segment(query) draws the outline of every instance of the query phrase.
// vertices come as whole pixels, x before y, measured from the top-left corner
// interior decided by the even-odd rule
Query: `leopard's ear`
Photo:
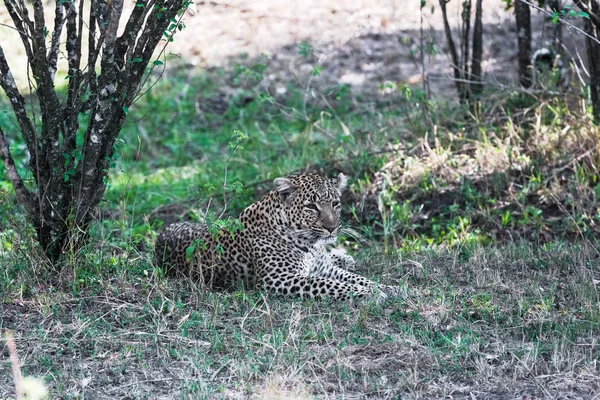
[[[284,202],[288,200],[290,196],[293,192],[295,188],[291,180],[283,177],[279,177],[274,180],[275,189],[276,189],[279,195],[281,201]]]
[[[346,187],[348,181],[348,177],[342,173],[338,173],[340,174],[334,179],[333,180],[334,186],[335,184],[338,189],[341,194],[342,193]]]

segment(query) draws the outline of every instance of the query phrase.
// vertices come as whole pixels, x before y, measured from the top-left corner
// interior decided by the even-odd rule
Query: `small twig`
[[[29,37],[28,33],[24,31],[20,31],[19,29],[15,27],[4,23],[0,23],[0,26],[8,28],[16,31],[21,34],[26,35],[24,36]]]
[[[565,165],[562,167],[558,168],[553,171],[555,174],[561,172],[570,167],[582,159],[590,156],[591,155],[591,151],[589,150],[570,161]]]
[[[215,379],[221,371],[231,363],[231,360],[229,360],[217,369],[211,376],[209,380],[210,381],[214,381]]]

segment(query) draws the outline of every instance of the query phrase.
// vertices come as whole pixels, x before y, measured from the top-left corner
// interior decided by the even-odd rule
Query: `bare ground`
[[[230,0],[232,1],[197,1],[189,11],[185,19],[187,27],[168,48],[169,52],[178,55],[187,67],[202,69],[228,65],[242,53],[251,58],[264,54],[273,60],[269,68],[273,77],[285,82],[303,68],[307,74],[315,63],[324,66],[321,75],[330,83],[350,84],[358,91],[376,91],[380,85],[388,81],[413,84],[421,81],[423,72],[429,76],[430,90],[436,95],[452,96],[453,88],[443,29],[442,17],[437,2],[427,2],[421,13],[420,1],[312,0],[299,2]],[[484,30],[484,68],[489,84],[515,81],[516,39],[512,11],[505,11],[505,2],[501,0],[485,1],[483,18]],[[0,40],[18,83],[25,88],[27,80],[24,55],[17,32],[9,27],[11,22],[6,10],[1,9],[0,18]],[[548,46],[552,40],[552,24],[543,22],[542,14],[534,11],[534,48]],[[294,66],[290,59],[298,54],[297,43],[309,41],[315,48],[316,60],[311,60],[311,65]],[[461,1],[451,1],[448,6],[452,27],[458,27]],[[565,42],[569,55],[576,59],[580,56],[585,58],[571,42],[574,35],[566,31]],[[432,43],[436,54],[426,54],[421,61],[420,48]],[[51,30],[53,6],[48,2],[46,21]],[[123,20],[125,20],[131,7],[126,4]]]

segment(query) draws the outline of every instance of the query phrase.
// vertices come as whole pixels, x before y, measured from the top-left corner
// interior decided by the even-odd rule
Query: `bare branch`
[[[72,232],[85,231],[92,218],[91,210],[97,206],[106,189],[105,179],[111,167],[115,141],[125,120],[126,107],[130,105],[138,92],[154,50],[165,33],[172,35],[171,30],[180,23],[174,21],[178,11],[188,4],[179,0],[139,0],[120,38],[118,27],[123,11],[124,0],[93,0],[85,4],[90,4],[87,66],[82,70],[82,34],[87,22],[82,19],[84,0],[72,0],[68,4],[55,4],[54,28],[50,42],[46,44],[48,32],[44,22],[43,5],[46,0],[3,0],[23,41],[28,61],[28,74],[31,91],[35,91],[41,112],[40,134],[36,133],[36,106],[27,112],[25,100],[18,91],[1,46],[0,51],[0,85],[8,95],[31,157],[29,167],[36,180],[37,192],[27,190],[14,164],[7,141],[1,130],[0,153],[21,204],[25,205],[36,229],[41,246],[53,262],[63,255],[68,240],[78,240]],[[66,30],[66,50],[69,68],[69,85],[65,103],[61,104],[54,88],[54,80]],[[78,117],[82,110],[89,110],[87,127],[83,145],[79,146],[75,138],[79,129]],[[28,13],[28,7],[33,7],[32,20]],[[100,74],[96,75],[96,65],[100,63]]]
[[[65,13],[63,4],[58,0],[56,0],[55,12],[54,29],[52,35],[52,40],[50,49],[47,57],[48,61],[48,66],[50,75],[52,79],[54,79],[57,68],[58,53],[59,49],[60,39],[64,22],[65,22]]]
[[[448,19],[446,5],[448,0],[439,0],[440,7],[442,11],[445,32],[452,61],[452,66],[454,74],[455,82],[460,99],[461,103],[466,99],[466,95],[465,86],[460,80],[464,79],[461,69],[461,64],[459,60],[455,44],[453,38],[452,33]]]
[[[9,145],[2,129],[0,126],[0,157],[2,160],[7,173],[13,187],[19,203],[23,204],[27,211],[32,216],[37,215],[37,207],[32,195],[26,187],[24,186],[23,181],[17,170],[10,151]]]
[[[141,63],[131,63],[128,68],[132,71],[127,74],[142,78],[146,66],[160,40],[164,38],[164,34],[179,10],[181,6],[173,2],[164,11],[159,11],[155,8],[153,12],[149,17],[144,31],[137,42],[135,50],[132,55],[132,59],[141,59]],[[139,93],[139,88],[146,83],[140,80],[135,85],[131,85],[134,81],[130,80],[126,94],[129,104],[138,100],[135,93]],[[176,24],[180,24],[184,14],[181,14]],[[168,40],[160,53],[164,53]]]
[[[110,2],[108,22],[104,32],[104,42],[102,48],[102,61],[101,63],[102,73],[100,77],[100,85],[114,84],[116,80],[115,49],[117,42],[117,30],[119,27],[119,20],[123,11],[123,0],[115,0]]]
[[[593,41],[589,38],[593,37],[597,38],[600,37],[600,26],[596,25],[591,19],[584,19],[584,28],[588,35],[586,39],[586,47],[590,72],[590,80],[589,85],[590,97],[592,104],[593,117],[596,124],[600,124],[600,45],[598,45],[598,40]],[[592,12],[597,15],[600,10],[600,4],[596,1],[591,1],[590,4]]]
[[[18,9],[17,5],[11,0],[4,0],[5,5],[9,14],[15,25],[16,29],[19,33],[28,59],[32,59],[33,53],[29,39],[30,39],[27,28],[29,24],[25,21],[25,17],[23,15]]]
[[[90,8],[89,14],[88,27],[89,31],[88,36],[88,62],[86,67],[87,71],[84,76],[82,84],[80,88],[79,97],[83,96],[89,85],[91,90],[90,91],[92,97],[97,93],[96,86],[96,73],[95,66],[98,55],[99,57],[100,48],[102,44],[104,36],[102,34],[97,44],[96,41],[96,29],[97,21],[93,4]]]
[[[83,19],[82,17],[84,0],[79,0],[79,12],[74,2],[67,18],[67,41],[66,45],[68,57],[69,70],[68,68],[69,80],[67,102],[64,109],[65,129],[64,134],[63,153],[70,154],[76,146],[76,133],[79,126],[78,117],[82,102],[79,93],[79,89],[81,78],[80,64],[81,62],[81,46],[83,30]],[[71,168],[73,163],[75,162],[74,158],[70,158],[67,168]]]
[[[23,135],[31,157],[31,167],[37,167],[36,162],[35,131],[32,123],[27,114],[25,107],[25,100],[19,91],[12,75],[5,56],[3,50],[2,46],[0,46],[0,85],[6,94],[10,102],[16,117],[20,129]]]
[[[153,8],[154,0],[149,0],[146,4],[145,0],[137,0],[136,5],[129,18],[122,35],[117,40],[116,58],[119,69],[124,67],[126,60],[126,53],[127,55],[135,40],[148,12]]]
[[[103,195],[106,186],[102,182],[108,169],[103,163],[107,153],[112,154],[112,147],[120,129],[123,112],[120,106],[113,101],[117,91],[117,69],[114,55],[116,47],[118,24],[123,8],[123,0],[113,0],[110,4],[107,15],[108,20],[105,28],[99,27],[104,37],[101,64],[101,74],[98,79],[98,96],[91,112],[90,123],[86,132],[83,159],[79,164],[77,174],[80,180],[79,189],[77,196],[76,217],[77,223],[84,223],[89,214],[90,205],[98,204],[91,200],[97,198],[98,194]],[[110,150],[105,149],[108,145]]]
[[[34,0],[33,3],[34,16],[35,26],[34,24],[33,40],[34,58],[39,62],[46,61],[45,29],[47,29],[45,23],[44,9],[42,0]]]
[[[49,165],[59,165],[59,132],[61,128],[62,120],[62,116],[59,110],[59,100],[54,87],[52,78],[48,67],[47,52],[45,41],[46,27],[42,0],[33,0],[33,7],[35,24],[32,31],[33,58],[29,58],[29,63],[32,69],[34,78],[37,84],[37,93],[40,100],[40,107],[42,114],[42,131],[45,133],[42,136],[42,153],[40,158],[38,167],[47,172],[51,170]],[[24,16],[27,12],[24,3],[22,9]]]

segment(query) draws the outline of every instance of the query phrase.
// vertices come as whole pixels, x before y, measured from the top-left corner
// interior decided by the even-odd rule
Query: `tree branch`
[[[2,160],[7,173],[13,187],[19,203],[23,204],[30,216],[34,218],[38,215],[38,209],[32,195],[24,185],[21,177],[16,169],[14,161],[10,152],[9,144],[6,140],[4,133],[0,126],[0,157]]]
[[[600,28],[600,17],[595,13],[581,0],[574,0],[574,2],[580,10],[587,13],[594,24]]]
[[[79,126],[78,117],[82,102],[79,95],[79,89],[81,78],[81,72],[80,68],[81,58],[81,43],[83,34],[82,17],[84,0],[79,0],[79,11],[75,8],[75,4],[72,4],[73,10],[67,17],[67,40],[66,44],[68,59],[68,68],[69,80],[67,100],[63,113],[65,118],[65,126],[63,148],[62,152],[71,155],[72,151],[76,146],[76,133]],[[71,157],[66,167],[70,169],[75,162],[75,158]],[[79,18],[79,24],[76,23]]]
[[[442,11],[445,32],[452,61],[452,66],[454,74],[455,79],[455,83],[459,96],[461,104],[466,100],[466,95],[465,86],[462,80],[466,78],[462,76],[461,66],[456,49],[453,38],[452,33],[448,19],[446,5],[448,0],[439,0],[440,7]]]
[[[113,135],[117,136],[121,125],[113,125],[114,120],[120,121],[123,114],[119,104],[115,99],[117,95],[117,69],[115,59],[115,50],[117,38],[118,24],[123,8],[123,0],[112,0],[108,8],[107,15],[108,20],[105,28],[99,27],[104,37],[101,64],[101,74],[98,79],[98,96],[90,116],[90,123],[86,132],[83,159],[78,165],[79,191],[77,195],[76,218],[77,224],[83,224],[89,215],[90,206],[97,204],[91,201],[97,197],[97,191],[103,193],[105,185],[101,182],[107,174],[101,166],[105,156],[105,147],[108,142],[111,148],[114,143]]]
[[[65,18],[64,5],[58,0],[56,0],[55,12],[54,27],[53,31],[52,36],[51,46],[47,56],[49,72],[52,79],[54,79],[57,68],[58,53],[59,49],[60,39]]]
[[[126,56],[133,44],[149,10],[153,8],[154,0],[144,1],[146,0],[137,0],[135,8],[133,10],[121,36],[117,40],[116,58],[119,69],[122,69],[127,61],[127,57]]]
[[[78,96],[82,98],[89,85],[90,89],[90,98],[84,103],[90,103],[91,99],[95,98],[97,92],[96,81],[96,73],[95,66],[97,58],[103,41],[103,37],[102,33],[97,44],[95,36],[96,32],[96,19],[94,7],[92,2],[89,12],[88,31],[89,29],[88,38],[88,62],[84,70],[88,70],[84,75]],[[90,109],[91,105],[87,108]]]
[[[51,170],[49,165],[58,165],[59,150],[58,146],[59,142],[59,131],[62,120],[62,116],[59,112],[59,102],[48,67],[47,52],[45,41],[45,20],[42,0],[34,0],[33,5],[35,25],[32,32],[33,58],[29,60],[37,86],[38,97],[40,100],[40,108],[42,112],[42,131],[45,133],[42,136],[42,156],[40,161],[42,169],[47,172]],[[23,5],[23,14],[26,15],[28,9]]]
[[[25,100],[19,91],[9,68],[2,46],[0,46],[0,85],[9,99],[17,120],[17,122],[25,140],[31,158],[30,163],[32,170],[37,169],[35,130],[32,123],[27,114],[25,107]]]
[[[35,23],[34,27],[33,38],[34,57],[37,61],[41,63],[46,61],[46,55],[45,32],[46,27],[45,22],[44,9],[42,0],[33,0],[34,19]]]
[[[19,11],[16,4],[15,4],[10,0],[4,0],[5,5],[21,38],[28,59],[32,59],[33,53],[29,40],[30,38],[27,27],[30,27],[25,18]]]

